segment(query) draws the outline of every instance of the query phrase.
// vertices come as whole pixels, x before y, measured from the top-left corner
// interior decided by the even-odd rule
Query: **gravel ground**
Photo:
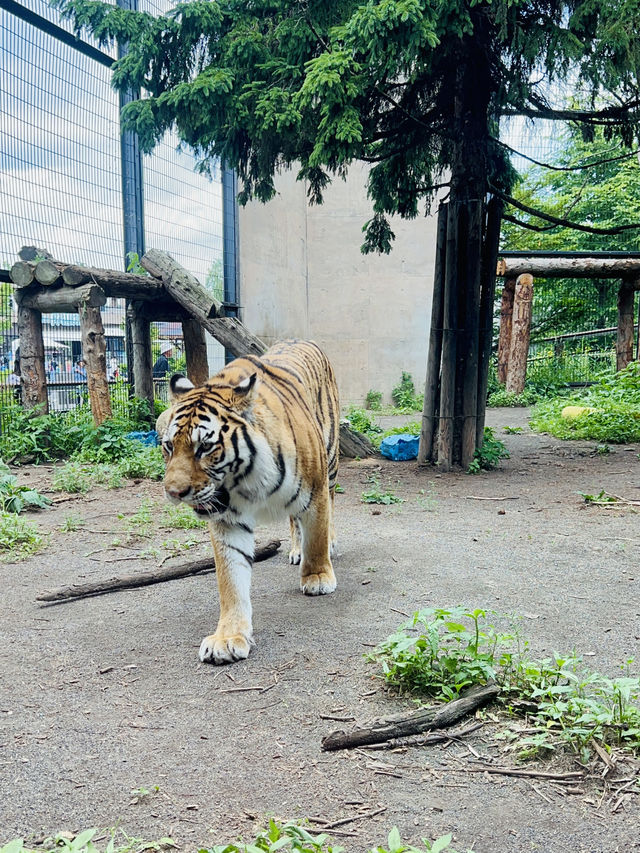
[[[374,459],[343,463],[336,505],[338,590],[333,595],[311,600],[298,593],[296,569],[286,563],[288,529],[285,524],[261,531],[260,538],[282,537],[281,554],[255,567],[253,594],[256,647],[248,660],[222,669],[198,663],[199,640],[216,626],[215,576],[205,575],[43,608],[34,599],[43,589],[152,568],[168,555],[169,538],[196,538],[199,544],[164,565],[207,554],[206,531],[170,532],[154,525],[142,538],[127,540],[126,523],[145,499],[162,511],[162,485],[146,481],[63,501],[33,519],[48,533],[46,549],[23,562],[0,564],[3,594],[0,609],[0,843],[18,835],[32,840],[57,831],[119,825],[130,834],[152,838],[169,835],[186,851],[254,834],[268,816],[339,824],[331,835],[349,851],[364,853],[396,825],[407,842],[453,832],[455,849],[496,853],[608,853],[640,850],[640,788],[621,795],[595,781],[570,788],[542,780],[473,772],[478,756],[501,766],[513,764],[494,737],[492,721],[467,741],[395,752],[321,752],[321,738],[334,728],[408,709],[411,703],[389,696],[365,654],[418,607],[462,605],[517,615],[535,656],[576,648],[597,671],[614,676],[622,662],[639,654],[640,620],[637,507],[588,507],[579,493],[607,492],[640,500],[639,446],[613,446],[607,455],[596,453],[594,443],[563,443],[528,430],[525,410],[490,410],[488,421],[512,453],[498,471],[471,476]],[[371,473],[406,502],[391,506],[364,505],[359,498]],[[19,469],[19,481],[47,488],[50,467]],[[70,516],[86,520],[82,530],[61,532]],[[524,427],[520,434],[503,433],[506,425]],[[636,771],[626,765],[617,777]]]

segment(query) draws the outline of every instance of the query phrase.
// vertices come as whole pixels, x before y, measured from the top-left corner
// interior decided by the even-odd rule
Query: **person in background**
[[[169,368],[169,364],[168,360],[172,355],[172,346],[169,342],[165,342],[161,345],[160,354],[153,366],[153,378],[161,378],[167,375]]]
[[[87,382],[87,377],[86,364],[81,357],[74,366],[72,373],[73,381],[82,382]]]
[[[119,373],[118,366],[118,362],[115,356],[113,356],[109,359],[109,363],[107,373],[107,377],[109,381],[115,381],[118,377]]]

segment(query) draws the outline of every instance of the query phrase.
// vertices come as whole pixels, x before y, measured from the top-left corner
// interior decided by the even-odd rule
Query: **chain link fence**
[[[101,48],[88,36],[76,39],[70,27],[45,0],[0,0],[0,121],[2,125],[0,156],[0,402],[4,429],[19,396],[19,383],[13,371],[18,345],[16,310],[8,273],[23,245],[37,246],[63,262],[124,270],[146,246],[166,250],[223,301],[223,191],[220,171],[210,180],[194,170],[194,157],[179,148],[177,138],[168,135],[151,155],[142,157],[134,188],[125,163],[131,152],[121,144],[119,95],[110,86],[110,66],[116,56],[115,48]],[[77,368],[82,355],[78,317],[74,314],[43,314],[43,331],[50,410],[61,411],[75,407],[84,398]],[[114,392],[125,397],[129,394],[124,300],[109,300],[102,311],[107,345],[107,365]],[[170,371],[184,366],[181,324],[159,322],[152,327],[153,357],[157,358],[163,345],[171,344]],[[224,364],[224,348],[208,337],[209,365],[212,373]],[[127,239],[126,222],[131,210],[130,196],[134,195],[136,245]],[[169,8],[169,2],[139,1],[140,10],[158,14]],[[157,377],[158,397],[166,397],[166,379]]]

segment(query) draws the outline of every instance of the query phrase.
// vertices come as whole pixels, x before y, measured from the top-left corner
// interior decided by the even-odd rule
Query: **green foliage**
[[[160,448],[141,445],[137,442],[133,442],[136,446],[131,454],[125,456],[116,462],[115,468],[119,476],[128,479],[144,479],[159,480],[163,479],[165,470],[164,462]]]
[[[367,436],[372,440],[382,433],[382,428],[374,422],[369,414],[364,410],[353,406],[346,412],[346,418],[352,429]]]
[[[480,448],[475,450],[473,459],[467,472],[473,474],[478,473],[482,470],[489,470],[498,466],[500,459],[509,458],[509,454],[503,442],[495,437],[493,429],[485,426],[483,442]]]
[[[640,441],[640,363],[632,362],[623,370],[611,376],[607,376],[591,387],[571,396],[554,399],[538,404],[532,413],[530,424],[535,431],[549,433],[560,439],[578,439],[593,440],[603,443],[628,443]],[[588,410],[576,418],[568,419],[562,417],[562,410],[568,405],[583,407]]]
[[[106,846],[99,845],[95,837],[105,835],[96,828],[92,828],[70,837],[68,833],[60,833],[47,839],[35,849],[31,847],[27,847],[22,839],[15,839],[0,847],[0,853],[134,853],[144,851],[159,851],[172,849],[176,846],[171,838],[166,837],[150,842],[128,836],[122,829],[112,829],[107,831],[110,836]]]
[[[26,509],[39,509],[46,508],[51,505],[51,500],[30,487],[18,485],[17,479],[11,472],[8,466],[0,459],[0,511],[18,514]]]
[[[421,411],[423,406],[423,396],[416,394],[412,376],[403,370],[400,383],[392,389],[391,395],[396,408],[400,412],[407,413],[417,411]]]
[[[370,485],[369,489],[362,492],[361,499],[363,503],[388,505],[402,503],[405,499],[397,497],[390,489],[382,491],[379,477],[372,474],[367,478]]]
[[[159,523],[163,527],[179,529],[199,529],[207,527],[207,521],[198,517],[192,509],[182,504],[175,505],[167,503],[163,505]]]
[[[126,271],[139,275],[148,275],[147,271],[141,264],[139,254],[136,252],[131,251],[126,255],[127,264]]]
[[[365,400],[365,408],[369,410],[377,411],[382,408],[382,392],[378,391],[370,390],[367,393]]]
[[[383,438],[393,435],[400,434],[419,435],[421,431],[421,425],[416,421],[411,421],[404,424],[389,428],[382,433],[377,440],[378,447]]]
[[[445,701],[453,700],[470,685],[496,682],[501,688],[499,702],[505,711],[513,716],[519,699],[528,709],[528,732],[524,735],[516,729],[504,735],[523,758],[561,747],[569,748],[587,761],[593,739],[640,753],[640,679],[630,676],[631,659],[621,666],[622,676],[611,679],[589,670],[575,653],[538,660],[530,658],[527,644],[513,627],[505,633],[487,621],[486,610],[457,607],[449,609],[431,608],[419,611],[368,656],[379,662],[386,682],[400,693],[414,693]]]
[[[40,550],[43,541],[35,525],[18,517],[14,513],[2,511],[0,517],[0,559],[14,561],[24,559]]]

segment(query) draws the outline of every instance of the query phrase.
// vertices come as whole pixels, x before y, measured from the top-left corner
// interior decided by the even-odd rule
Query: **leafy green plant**
[[[35,524],[17,517],[14,513],[0,512],[0,551],[4,560],[21,560],[39,551],[44,541]]]
[[[124,457],[117,462],[116,469],[119,476],[128,479],[143,479],[160,480],[164,477],[165,467],[160,447],[143,446],[134,441],[135,446],[133,453]]]
[[[346,413],[346,418],[352,429],[367,436],[371,440],[375,440],[383,431],[381,427],[373,421],[367,411],[351,406]]]
[[[402,412],[422,411],[423,399],[421,395],[416,394],[415,388],[411,374],[405,371],[402,371],[401,379],[398,385],[393,388],[391,393],[396,409]]]
[[[17,479],[6,464],[0,459],[0,511],[18,514],[26,509],[42,509],[51,506],[51,500],[30,487],[18,485]]]
[[[164,503],[159,521],[160,527],[180,529],[199,529],[207,527],[207,521],[198,517],[192,509],[183,504],[174,505]]]
[[[15,839],[0,847],[0,853],[102,853],[133,853],[143,851],[156,851],[167,850],[177,847],[172,839],[167,837],[154,841],[148,842],[141,839],[128,836],[122,829],[111,829],[105,832],[101,832],[96,828],[91,828],[74,836],[67,833],[60,833],[47,839],[35,849],[26,846],[23,839]],[[106,846],[98,845],[105,835],[110,836]]]
[[[480,448],[475,450],[473,459],[467,472],[473,474],[478,473],[482,470],[489,470],[498,466],[500,459],[509,458],[509,453],[501,440],[495,438],[494,430],[489,427],[484,427],[484,434],[483,443]]]
[[[531,393],[526,390],[520,394],[509,392],[502,388],[491,393],[487,400],[487,406],[491,408],[506,407],[527,407],[532,405],[539,399],[536,395]]]
[[[367,393],[365,400],[365,408],[369,410],[379,411],[382,407],[382,392],[378,391],[370,390]]]
[[[618,498],[612,495],[607,494],[603,488],[597,495],[584,493],[580,493],[586,503],[605,504],[613,504],[618,503]]]
[[[61,532],[74,532],[85,526],[86,522],[82,517],[73,513],[66,516],[60,528]]]
[[[403,503],[404,499],[396,496],[391,490],[382,491],[379,477],[375,475],[369,475],[368,480],[370,488],[362,492],[361,499],[362,503],[389,505]]]
[[[432,608],[418,611],[368,657],[379,662],[386,682],[398,692],[421,694],[437,700],[450,701],[471,685],[495,682],[502,688],[498,701],[505,714],[514,715],[520,705],[527,709],[527,729],[524,735],[516,728],[503,733],[524,758],[563,747],[575,751],[584,761],[588,758],[592,741],[629,749],[640,755],[640,678],[630,676],[631,658],[621,666],[622,676],[612,679],[590,670],[576,653],[535,660],[529,656],[527,642],[522,640],[517,630],[501,631],[487,621],[486,610],[458,607],[449,609]]]
[[[503,429],[504,433],[509,434],[520,434],[523,432],[523,428],[521,427],[504,426]]]

